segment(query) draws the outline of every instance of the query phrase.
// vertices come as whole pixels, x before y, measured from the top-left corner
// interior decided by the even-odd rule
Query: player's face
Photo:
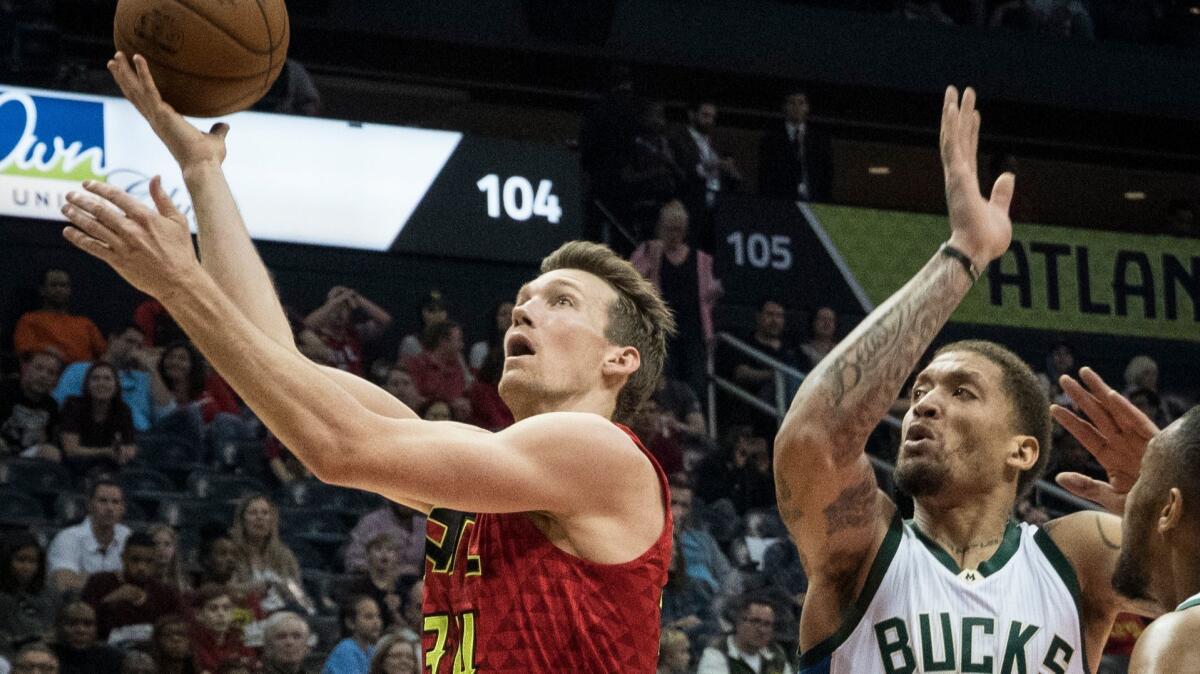
[[[971,491],[988,492],[1003,476],[1006,457],[1014,438],[1011,427],[1010,400],[1003,388],[1001,368],[983,356],[968,352],[950,352],[937,357],[918,376],[913,387],[911,405],[904,419],[896,470],[897,483],[914,497],[937,495],[948,489],[965,494]]]
[[[1170,441],[1173,427],[1169,426],[1149,443],[1141,464],[1141,471],[1137,480],[1127,496],[1122,524],[1122,546],[1112,581],[1113,587],[1123,595],[1135,599],[1149,599],[1150,585],[1149,579],[1154,573],[1155,561],[1171,559],[1162,546],[1162,537],[1154,535],[1157,521],[1170,483],[1163,479],[1163,446]]]
[[[612,346],[605,334],[609,319],[609,309],[617,299],[616,293],[605,281],[590,273],[572,269],[563,269],[545,273],[519,290],[513,313],[513,323],[506,333],[504,370],[499,386],[500,395],[519,419],[541,411],[558,408],[569,401],[580,398],[604,386],[603,369],[606,359],[621,348]]]

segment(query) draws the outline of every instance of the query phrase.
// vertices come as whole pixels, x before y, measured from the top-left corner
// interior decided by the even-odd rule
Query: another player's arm
[[[1176,672],[1195,671],[1196,663],[1200,661],[1200,642],[1193,636],[1200,632],[1200,617],[1192,610],[1170,613],[1154,621],[1139,637],[1131,657],[1129,668],[1129,674],[1159,674],[1165,672]]]
[[[1116,569],[1122,542],[1122,518],[1110,513],[1095,511],[1081,511],[1058,518],[1047,523],[1043,528],[1068,559],[1076,571],[1084,603],[1084,609],[1090,619],[1111,622],[1118,613],[1125,612],[1153,618],[1162,614],[1165,609],[1155,601],[1131,599],[1123,596],[1112,587],[1111,580]]]

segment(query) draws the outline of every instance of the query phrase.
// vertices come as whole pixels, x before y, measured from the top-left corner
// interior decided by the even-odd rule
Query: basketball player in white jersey
[[[1056,405],[1053,415],[1095,455],[1110,475],[1107,484],[1078,474],[1064,474],[1058,481],[1076,494],[1094,500],[1115,513],[1123,513],[1124,541],[1111,584],[1126,596],[1142,598],[1173,610],[1154,621],[1139,638],[1130,661],[1130,674],[1200,671],[1200,566],[1200,407],[1195,407],[1159,433],[1154,423],[1127,400],[1110,389],[1095,373],[1085,369],[1080,373],[1086,388],[1065,376],[1061,384],[1090,422]]]
[[[914,278],[870,315],[805,379],[777,435],[775,465],[780,511],[798,547],[810,584],[800,623],[801,671],[840,674],[901,674],[945,672],[1081,674],[1094,671],[1117,611],[1147,612],[1114,592],[1110,582],[1122,536],[1119,517],[1093,512],[1070,515],[1043,529],[1012,521],[1014,505],[1041,473],[1049,454],[1049,403],[1028,366],[1005,348],[986,342],[961,342],[943,347],[917,376],[903,426],[895,479],[915,500],[915,520],[902,522],[896,507],[879,488],[864,449],[869,433],[882,419],[928,346],[988,263],[1005,253],[1013,235],[1008,212],[1015,176],[1001,175],[987,200],[980,193],[976,163],[980,119],[971,88],[961,95],[951,86],[944,100],[941,141],[951,236]]]

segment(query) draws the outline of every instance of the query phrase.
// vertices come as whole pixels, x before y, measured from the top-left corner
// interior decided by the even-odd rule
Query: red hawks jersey
[[[473,514],[434,508],[427,521],[423,646],[428,674],[472,674],[476,672],[503,674],[654,674],[657,662],[661,598],[671,554],[672,528],[667,481],[663,471],[631,430],[621,426],[653,465],[660,482],[666,521],[657,541],[639,557],[627,563],[608,565],[591,562],[558,549],[525,513]]]

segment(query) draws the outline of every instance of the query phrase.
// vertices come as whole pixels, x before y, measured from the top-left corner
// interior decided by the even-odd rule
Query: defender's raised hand
[[[1080,497],[1096,502],[1109,511],[1119,515],[1123,514],[1125,498],[1140,473],[1140,464],[1148,443],[1159,430],[1154,422],[1123,396],[1107,385],[1099,375],[1086,366],[1080,372],[1081,383],[1066,375],[1059,378],[1062,388],[1088,420],[1059,405],[1051,405],[1051,415],[1097,459],[1107,472],[1107,483],[1073,472],[1062,473],[1057,477],[1058,484]]]
[[[157,176],[151,180],[151,189],[158,211],[151,210],[127,193],[109,184],[96,181],[86,181],[83,185],[86,193],[73,192],[67,195],[68,203],[62,210],[72,224],[64,229],[63,234],[73,245],[105,262],[136,288],[159,299],[187,282],[191,275],[203,272],[194,251],[186,220],[173,208],[161,185],[161,179]]]
[[[131,63],[124,53],[118,51],[106,65],[125,96],[141,114],[184,170],[199,163],[209,162],[222,163],[226,155],[225,138],[230,126],[223,123],[214,124],[209,133],[203,133],[187,121],[169,104],[163,100],[155,84],[146,60],[141,55],[133,55]]]
[[[958,90],[952,86],[947,88],[944,102],[940,135],[940,146],[945,178],[946,197],[952,234],[949,243],[970,256],[976,268],[982,271],[987,264],[1003,255],[1011,244],[1012,226],[1008,211],[1013,195],[1015,176],[1009,172],[1000,176],[993,187],[990,200],[983,198],[980,190],[977,165],[978,140],[981,117],[975,106],[976,97],[973,89],[968,87],[962,95],[960,104]]]

